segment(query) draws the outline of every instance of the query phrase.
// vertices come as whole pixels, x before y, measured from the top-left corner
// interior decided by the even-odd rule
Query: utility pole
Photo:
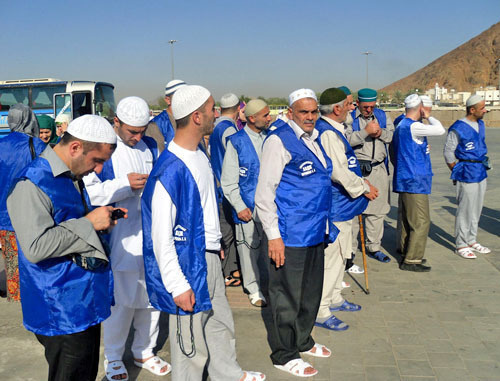
[[[178,42],[176,41],[178,40],[169,40],[168,42],[171,46],[171,67],[172,81],[174,78],[174,43]]]
[[[368,87],[369,80],[368,73],[368,56],[374,53],[367,51],[360,53],[366,56],[366,87]]]

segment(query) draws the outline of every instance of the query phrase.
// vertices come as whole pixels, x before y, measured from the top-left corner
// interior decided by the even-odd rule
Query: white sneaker
[[[354,264],[346,271],[353,274],[360,274],[364,273],[364,269]]]

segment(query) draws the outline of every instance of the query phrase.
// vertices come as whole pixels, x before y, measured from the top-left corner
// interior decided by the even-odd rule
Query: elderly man
[[[422,264],[430,225],[430,216],[428,196],[431,192],[432,180],[433,176],[430,157],[430,149],[426,137],[443,135],[446,131],[438,120],[430,116],[430,111],[423,107],[422,101],[417,94],[411,94],[405,100],[405,118],[401,121],[396,129],[393,142],[394,154],[394,165],[393,188],[395,192],[399,193],[401,210],[399,214],[401,219],[401,249],[404,259],[400,265],[401,270],[420,272],[429,272],[432,267]],[[429,124],[420,123],[422,119],[427,119]]]
[[[389,196],[388,151],[386,145],[392,141],[394,127],[391,119],[383,110],[376,108],[377,92],[372,89],[365,88],[358,91],[358,107],[351,114],[353,121],[346,131],[346,136],[356,155],[360,164],[362,175],[379,190],[379,196],[374,200],[369,202],[367,209],[363,212],[365,226],[366,244],[368,255],[382,262],[389,262],[390,258],[381,252],[381,245],[384,229],[384,218],[390,209]],[[358,220],[353,219],[353,252],[357,252],[359,227]]]
[[[267,255],[267,239],[263,233],[261,224],[254,212],[255,202],[254,198],[256,190],[263,144],[269,124],[271,120],[269,107],[265,102],[259,99],[255,99],[248,102],[245,109],[246,126],[236,134],[229,136],[226,147],[221,178],[221,185],[225,196],[233,208],[233,219],[235,223],[236,240],[242,273],[243,285],[249,295],[250,304],[259,307],[266,307],[266,301],[261,291],[258,263],[258,259]]]
[[[165,90],[165,102],[167,106],[167,110],[164,110],[150,121],[147,131],[147,135],[154,138],[156,141],[160,150],[163,151],[165,147],[174,137],[176,126],[175,121],[172,115],[171,105],[171,101],[174,94],[178,89],[187,85],[184,81],[176,79],[167,82]]]
[[[362,178],[360,169],[354,152],[345,137],[343,124],[350,110],[350,106],[346,94],[342,89],[330,88],[323,92],[320,98],[320,111],[322,115],[316,124],[321,143],[332,162],[333,169],[331,177],[332,181],[332,197],[330,219],[340,231],[336,240],[325,249],[324,281],[321,302],[315,325],[332,330],[345,330],[349,327],[339,319],[332,315],[330,311],[359,311],[361,307],[344,299],[341,294],[343,277],[346,260],[351,258],[352,240],[352,219],[363,212],[366,208],[369,200],[377,198],[378,190],[367,181]]]
[[[276,368],[300,377],[316,375],[318,371],[300,357],[301,353],[319,357],[328,357],[332,354],[326,346],[315,343],[311,334],[320,303],[324,271],[324,245],[331,199],[331,162],[318,141],[318,131],[314,129],[318,114],[317,98],[311,89],[298,89],[289,95],[289,123],[269,133],[263,147],[260,172],[255,198],[256,210],[268,239],[270,263],[269,292],[273,321],[270,343],[272,351],[271,358]],[[334,240],[338,231],[331,223],[328,230]]]
[[[170,314],[169,332],[177,334],[177,338],[170,340],[173,369],[172,380],[201,380],[208,360],[208,374],[212,380],[260,381],[266,379],[263,374],[255,372],[243,372],[236,359],[233,319],[226,296],[219,257],[221,246],[215,184],[208,158],[199,148],[200,140],[213,129],[214,101],[209,91],[201,86],[185,86],[176,93],[172,101],[172,111],[177,124],[176,136],[161,156],[150,175],[142,199],[142,208],[144,236],[144,256],[147,286],[151,302],[155,307]]]
[[[67,129],[70,122],[70,118],[68,114],[60,114],[56,117],[55,121],[56,129],[56,135],[60,138]]]
[[[122,359],[130,327],[133,320],[135,331],[131,349],[135,365],[148,370],[157,375],[167,375],[170,371],[170,365],[152,353],[158,338],[160,311],[156,310],[150,305],[145,284],[144,263],[142,253],[142,223],[140,209],[140,198],[147,179],[158,156],[158,152],[155,140],[144,136],[149,122],[149,106],[142,98],[132,96],[124,98],[119,102],[114,120],[114,127],[117,137],[117,148],[110,159],[105,163],[100,174],[93,173],[85,177],[86,188],[93,205],[107,205],[111,204],[128,209],[129,217],[113,230],[110,237],[111,255],[111,263],[113,272],[115,305],[111,309],[111,316],[103,323],[105,367],[108,380],[126,379],[128,374]]]
[[[112,219],[113,207],[103,206],[90,211],[90,204],[81,178],[93,171],[100,172],[103,163],[109,159],[116,146],[116,136],[110,124],[102,116],[86,115],[72,121],[59,144],[53,149],[47,147],[42,154],[19,174],[7,201],[8,211],[20,245],[19,254],[23,316],[23,322],[26,328],[34,333],[45,349],[45,356],[49,365],[49,380],[95,380],[98,369],[100,334],[100,323],[110,315],[112,280],[108,256],[99,233],[116,224]]]
[[[215,120],[215,127],[209,139],[210,162],[215,176],[218,183],[220,186],[222,167],[226,150],[227,138],[238,131],[236,124],[239,112],[240,102],[237,96],[231,93],[227,93],[221,97],[220,103],[221,109],[221,116]],[[224,196],[221,187],[218,186],[220,226],[222,234],[222,241],[224,253],[224,257],[222,263],[223,272],[225,277],[225,282],[227,286],[237,286],[241,285],[240,275],[238,269],[236,248],[234,234],[235,227],[232,215],[232,208],[230,203]]]
[[[456,253],[467,260],[476,258],[475,253],[486,254],[491,252],[491,250],[477,242],[477,232],[487,184],[487,171],[490,167],[485,140],[485,126],[482,119],[486,111],[484,99],[478,95],[472,95],[466,102],[466,116],[462,119],[455,122],[449,129],[444,151],[445,160],[451,171],[451,178],[456,184],[456,196],[458,205],[456,210],[455,235]]]

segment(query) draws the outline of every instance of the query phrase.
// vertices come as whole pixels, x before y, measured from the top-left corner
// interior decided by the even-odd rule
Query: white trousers
[[[456,188],[457,208],[456,212],[455,231],[456,247],[459,248],[468,246],[476,243],[476,239],[479,221],[481,215],[487,183],[487,178],[478,183],[466,183],[457,181]]]

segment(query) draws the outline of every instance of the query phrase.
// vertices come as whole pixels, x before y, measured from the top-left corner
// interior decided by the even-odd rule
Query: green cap
[[[329,88],[324,91],[321,95],[321,96],[319,100],[320,105],[330,105],[335,104],[344,100],[348,97],[347,96],[343,90],[336,88]]]
[[[364,88],[358,91],[358,101],[363,102],[373,102],[377,100],[377,91],[373,89],[368,88]]]

